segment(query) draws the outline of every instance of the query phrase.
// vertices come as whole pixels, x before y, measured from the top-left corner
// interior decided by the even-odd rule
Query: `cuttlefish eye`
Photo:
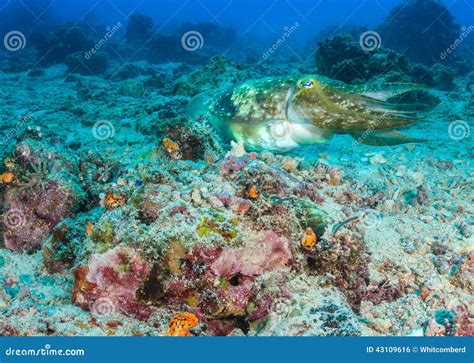
[[[301,80],[299,86],[302,88],[312,88],[317,83],[312,79],[308,79],[306,80]]]

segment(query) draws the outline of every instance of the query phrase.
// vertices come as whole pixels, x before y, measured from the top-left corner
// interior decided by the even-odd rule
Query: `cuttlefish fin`
[[[205,94],[200,93],[193,97],[189,103],[186,108],[186,114],[187,118],[193,120],[199,117],[200,116],[205,115],[209,112],[209,107],[208,103],[209,101]]]
[[[425,139],[414,138],[396,131],[390,130],[385,130],[381,131],[377,131],[355,132],[349,134],[359,143],[372,146],[390,146],[409,143],[419,143],[428,141]]]

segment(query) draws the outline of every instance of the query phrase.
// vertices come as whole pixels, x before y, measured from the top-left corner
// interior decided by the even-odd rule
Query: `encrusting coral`
[[[178,313],[171,318],[169,322],[166,330],[166,334],[170,336],[189,336],[193,335],[188,331],[195,327],[199,324],[199,320],[194,314],[190,313]]]

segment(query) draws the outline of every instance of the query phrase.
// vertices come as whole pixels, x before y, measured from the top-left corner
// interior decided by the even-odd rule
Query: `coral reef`
[[[409,58],[414,61],[430,65],[441,61],[440,54],[445,50],[458,38],[460,31],[459,25],[454,23],[454,19],[446,6],[439,1],[433,0],[406,0],[394,8],[387,17],[385,21],[379,28],[380,34],[386,47],[402,52]]]
[[[320,41],[315,55],[316,64],[318,72],[329,77],[343,81],[347,83],[361,83],[383,75],[393,75],[393,80],[408,73],[408,63],[406,58],[393,51],[381,48],[373,52],[367,52],[362,49],[358,42],[355,42],[351,36],[344,35],[342,36],[336,36],[330,39]]]
[[[135,297],[135,293],[143,282],[149,271],[149,267],[135,251],[129,248],[117,246],[100,255],[92,255],[87,266],[80,266],[74,270],[75,282],[71,300],[78,305],[100,314],[110,314],[116,312],[121,312],[128,315],[132,315],[140,319],[146,319],[150,314],[150,310],[147,305],[139,301]]]
[[[108,57],[103,53],[97,53],[90,57],[85,56],[83,52],[76,52],[67,55],[64,61],[68,68],[68,73],[77,73],[85,75],[98,75],[102,74],[106,71],[108,63]]]
[[[277,236],[273,231],[267,231],[260,242],[252,242],[247,246],[236,249],[225,249],[216,260],[212,263],[211,268],[214,273],[219,277],[232,276],[239,274],[246,276],[253,276],[260,275],[276,266],[285,265],[291,257],[291,253],[289,249],[287,238]]]
[[[149,17],[143,14],[138,13],[134,13],[129,17],[129,21],[127,25],[125,37],[128,42],[140,41],[144,41],[148,40],[151,35],[151,30],[153,27],[153,20]]]
[[[4,196],[5,211],[4,216],[4,223],[5,227],[4,236],[6,247],[13,250],[31,252],[39,248],[42,240],[48,235],[56,224],[73,213],[78,211],[84,201],[85,194],[74,175],[74,168],[68,164],[70,161],[37,143],[19,143],[11,158],[6,159],[5,163],[9,171],[19,179],[7,184]]]
[[[0,61],[2,86],[0,132],[2,142],[0,174],[1,221],[0,284],[0,335],[147,335],[192,336],[225,335],[237,336],[292,335],[383,335],[472,336],[472,197],[472,153],[469,132],[460,138],[452,122],[471,127],[474,73],[465,78],[470,63],[416,64],[389,48],[389,29],[381,49],[364,53],[357,41],[362,28],[339,29],[335,37],[327,40],[323,31],[315,58],[318,72],[351,83],[418,82],[430,88],[430,93],[417,89],[389,99],[395,103],[424,105],[432,110],[425,124],[414,124],[408,131],[416,137],[430,139],[425,143],[388,147],[370,147],[338,134],[331,143],[307,146],[280,154],[264,150],[250,151],[246,144],[222,139],[211,117],[186,118],[186,108],[192,96],[202,92],[212,96],[246,80],[315,71],[313,62],[276,56],[270,64],[254,61],[259,48],[237,37],[234,30],[207,23],[178,26],[173,32],[151,36],[152,21],[144,15],[134,14],[124,35],[117,33],[113,51],[107,47],[88,59],[83,59],[93,40],[81,27],[68,24],[59,30],[33,35],[28,40],[37,48],[42,67],[35,64],[32,52],[24,55],[25,63],[16,66],[10,54]],[[192,28],[203,33],[204,46],[193,53],[182,48],[181,35]],[[143,52],[121,64],[119,58],[135,45],[143,44]],[[222,54],[233,41],[242,47],[240,58]],[[420,4],[434,10],[430,2],[413,1],[407,9]]]
[[[450,67],[437,63],[431,66],[409,62],[406,57],[384,47],[368,52],[363,50],[358,42],[350,35],[339,35],[319,42],[315,55],[316,64],[318,72],[329,77],[348,83],[361,84],[368,81],[375,82],[403,82],[408,83],[412,82],[444,90],[451,90],[454,86],[453,81],[457,72],[456,68]]]
[[[70,23],[66,23],[53,32],[33,33],[29,39],[38,52],[38,63],[46,65],[60,63],[64,62],[67,56],[77,52],[84,52],[90,49],[94,46],[93,40],[87,35],[76,24]]]

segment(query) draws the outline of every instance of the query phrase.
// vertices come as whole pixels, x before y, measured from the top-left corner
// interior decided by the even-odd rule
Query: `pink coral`
[[[247,315],[247,307],[252,299],[255,297],[259,290],[259,287],[253,282],[251,278],[247,277],[242,279],[237,286],[228,286],[216,289],[217,299],[219,303],[219,309],[212,315],[223,317],[231,316],[235,317],[239,316],[243,317]]]
[[[220,168],[223,174],[223,175],[227,175],[241,171],[248,162],[249,160],[249,156],[245,155],[241,157],[229,156],[221,163]]]
[[[150,315],[150,310],[147,305],[136,299],[135,295],[138,289],[142,284],[149,271],[149,267],[139,254],[129,247],[124,247],[118,246],[102,254],[92,256],[88,265],[82,267],[81,273],[75,273],[76,278],[73,295],[73,299],[76,303],[97,313],[101,313],[101,305],[107,302],[108,307],[107,312],[122,312],[129,315],[133,315],[140,319],[145,319]]]
[[[273,268],[285,265],[291,257],[291,253],[289,248],[288,241],[285,237],[281,237],[272,231],[267,231],[262,239],[256,243],[250,244],[240,248],[231,248],[224,250],[220,256],[212,263],[211,268],[214,273],[219,276],[231,276],[240,273],[247,276],[255,276],[260,275]]]

